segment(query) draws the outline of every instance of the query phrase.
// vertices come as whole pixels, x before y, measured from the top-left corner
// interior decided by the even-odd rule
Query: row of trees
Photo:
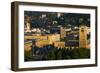
[[[58,60],[71,59],[79,59],[90,58],[90,49],[80,48],[76,48],[72,49],[55,49],[52,51],[51,51],[46,55],[45,55],[43,59],[46,60]]]
[[[70,13],[61,13],[61,14],[58,18],[58,13],[56,12],[38,12],[26,11],[24,12],[25,16],[27,16],[31,17],[31,21],[30,21],[32,26],[31,27],[35,28],[33,27],[37,28],[36,27],[38,28],[41,27],[39,28],[43,27],[44,28],[48,26],[49,24],[49,26],[53,26],[53,21],[56,21],[57,23],[57,25],[55,26],[61,25],[65,27],[69,26],[66,24],[71,24],[73,26],[79,26],[81,24],[86,24],[86,26],[90,26],[90,15],[88,14],[84,14]],[[46,15],[44,17],[40,17],[43,15]]]
[[[83,59],[90,58],[90,49],[84,48],[73,48],[75,49],[69,48],[59,48],[59,49],[55,47],[49,48],[51,47],[47,48],[37,48],[35,49],[39,49],[34,51],[35,54],[34,55],[38,56],[35,58],[34,57],[36,56],[33,56],[33,53],[32,51],[26,52],[25,53],[25,61],[29,61],[32,60],[30,61],[43,60],[58,60],[71,59]],[[39,51],[38,52],[38,53],[35,52]],[[43,49],[43,50],[39,50],[42,49]],[[44,49],[49,49],[47,50]],[[41,55],[41,59],[40,57]]]

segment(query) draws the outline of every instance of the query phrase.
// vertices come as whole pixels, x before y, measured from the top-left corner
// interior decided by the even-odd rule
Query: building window
[[[84,32],[84,28],[83,29],[82,27],[81,32]]]

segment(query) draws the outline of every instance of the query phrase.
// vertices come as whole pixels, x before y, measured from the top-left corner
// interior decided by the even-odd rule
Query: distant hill
[[[67,27],[69,23],[71,26],[78,26],[82,24],[86,25],[86,26],[90,27],[90,14],[86,14],[72,13],[64,13],[50,12],[44,12],[30,11],[24,11],[24,16],[26,16],[27,18],[27,16],[31,17],[31,22],[30,20],[31,24],[31,27],[35,28],[33,27],[37,28],[35,27],[45,27],[43,28],[50,26],[48,27],[52,26],[56,26],[61,25],[65,27]],[[58,18],[58,14],[60,14],[59,16]],[[53,22],[56,21],[56,23]]]

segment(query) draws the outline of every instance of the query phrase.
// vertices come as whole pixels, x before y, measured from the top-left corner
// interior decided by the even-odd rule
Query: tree
[[[55,60],[55,55],[53,50],[51,53],[50,51],[47,55],[46,59],[49,60]]]

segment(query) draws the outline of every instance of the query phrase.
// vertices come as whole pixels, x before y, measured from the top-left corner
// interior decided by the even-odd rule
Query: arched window
[[[81,32],[84,32],[84,28],[83,29],[82,27]]]

